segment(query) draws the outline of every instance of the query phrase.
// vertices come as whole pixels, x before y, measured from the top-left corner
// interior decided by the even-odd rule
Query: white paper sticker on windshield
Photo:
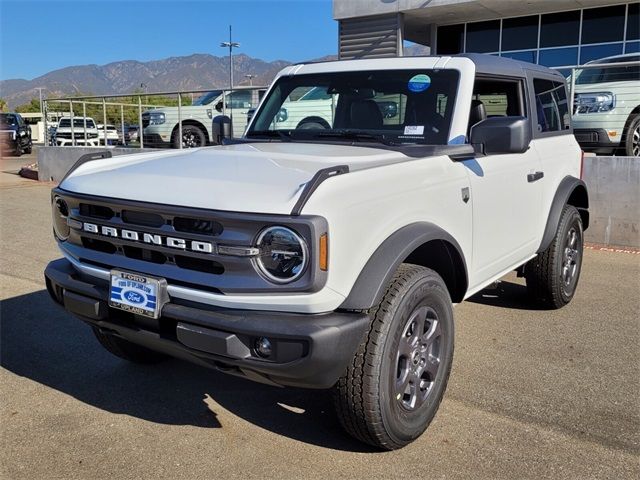
[[[404,133],[406,135],[422,135],[424,132],[424,126],[405,126]]]

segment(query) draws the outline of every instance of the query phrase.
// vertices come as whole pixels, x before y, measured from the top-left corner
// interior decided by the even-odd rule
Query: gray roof
[[[455,57],[465,57],[473,61],[476,66],[476,73],[482,73],[515,76],[521,77],[525,76],[525,71],[527,70],[544,74],[557,76],[564,81],[564,78],[561,73],[557,71],[544,66],[503,57],[498,57],[494,55],[474,53],[465,53],[467,54],[452,55]]]

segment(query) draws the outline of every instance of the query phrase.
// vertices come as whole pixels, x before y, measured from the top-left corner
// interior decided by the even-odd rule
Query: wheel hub
[[[440,348],[442,337],[442,332],[436,312],[432,308],[425,306],[420,306],[409,317],[403,329],[398,348],[396,366],[395,391],[396,399],[405,410],[414,410],[423,404],[432,390],[440,365]]]
[[[570,286],[573,282],[578,268],[579,256],[578,233],[575,228],[572,228],[568,231],[566,244],[564,250],[561,276],[565,286]]]

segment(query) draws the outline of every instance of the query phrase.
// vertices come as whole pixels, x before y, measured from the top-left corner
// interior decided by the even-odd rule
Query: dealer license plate
[[[112,270],[109,298],[109,305],[114,308],[156,319],[159,317],[162,306],[162,300],[165,296],[163,289],[166,288],[166,281],[163,279],[154,278],[132,273],[115,270]]]

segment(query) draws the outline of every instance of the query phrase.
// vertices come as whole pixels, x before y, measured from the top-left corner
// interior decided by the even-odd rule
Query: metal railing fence
[[[116,143],[128,146],[144,148],[150,146],[158,146],[157,140],[151,145],[145,145],[146,139],[160,140],[167,145],[182,149],[185,145],[183,133],[187,126],[197,129],[208,143],[211,138],[211,121],[217,115],[230,115],[234,121],[233,132],[237,137],[242,134],[246,125],[249,110],[256,108],[267,88],[259,86],[243,87],[231,89],[202,89],[182,91],[148,92],[138,92],[131,94],[93,95],[43,99],[43,115],[45,135],[45,145],[64,146],[93,145],[108,145],[113,139],[109,138],[107,125],[115,125],[118,132],[118,139]],[[154,111],[163,112],[162,117],[165,125],[158,123],[155,130],[160,131],[153,138],[144,132],[150,123],[150,114]],[[70,136],[65,133],[65,138],[58,137],[56,119],[66,118],[69,120]],[[103,127],[96,138],[90,119],[97,125],[101,123]]]

